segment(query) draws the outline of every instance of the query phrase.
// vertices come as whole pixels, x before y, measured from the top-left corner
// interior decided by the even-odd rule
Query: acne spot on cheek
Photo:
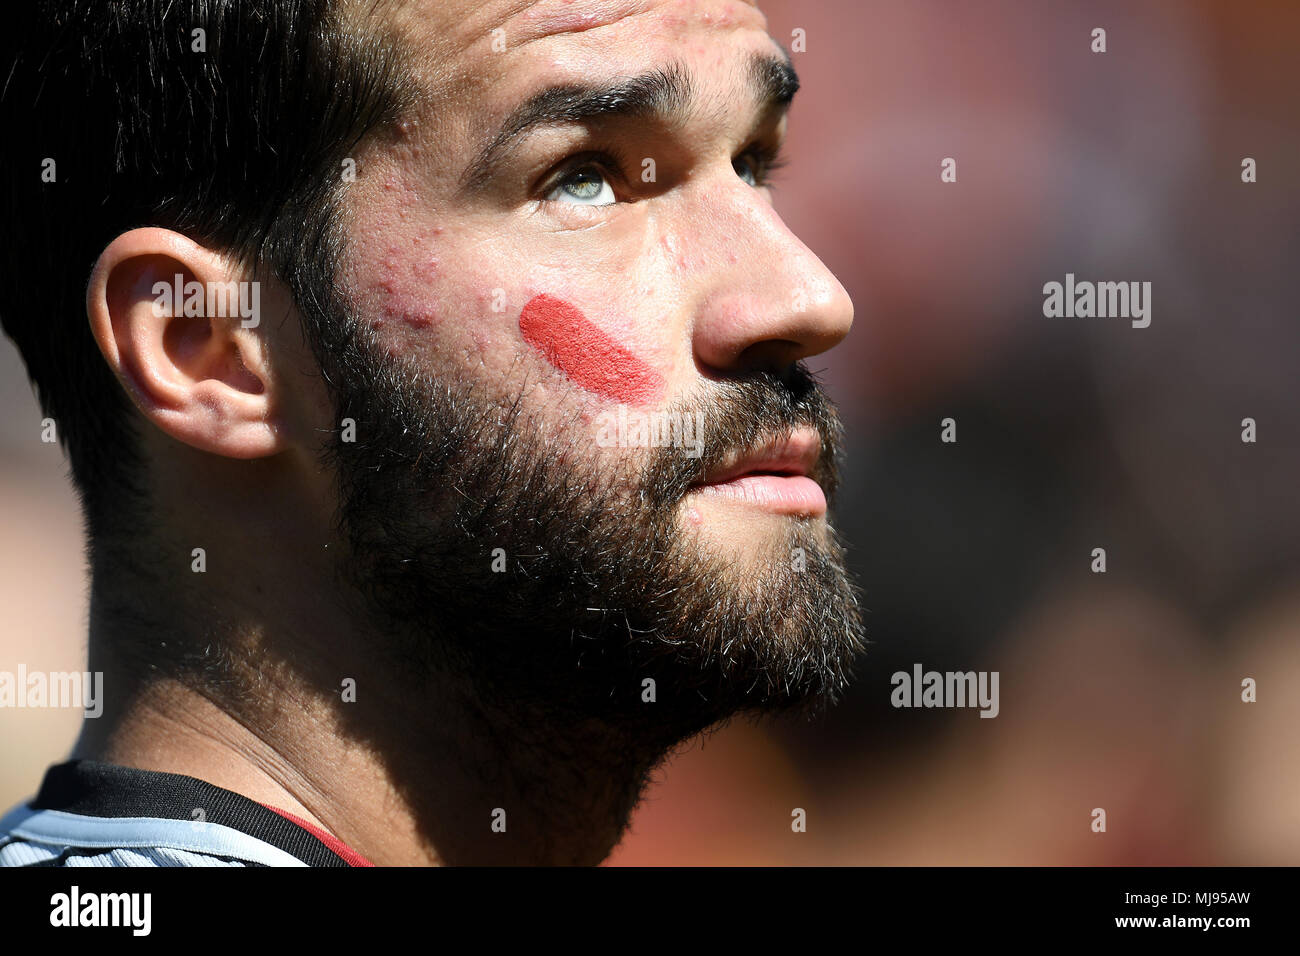
[[[431,256],[431,251],[420,235],[412,238],[409,249],[395,243],[388,246],[385,257],[380,263],[375,285],[381,301],[380,310],[383,320],[400,322],[413,328],[422,329],[431,326],[437,317],[427,302],[430,285],[438,274],[438,261]]]
[[[555,296],[540,293],[525,304],[520,317],[520,328],[525,340],[579,387],[624,404],[648,405],[657,401],[664,390],[664,379],[653,368],[624,348],[602,330],[592,324],[576,306]]]

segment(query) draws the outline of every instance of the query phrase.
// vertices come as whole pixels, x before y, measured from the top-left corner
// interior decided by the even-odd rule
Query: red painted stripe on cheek
[[[652,404],[662,395],[665,380],[653,368],[624,348],[603,331],[591,323],[577,307],[562,299],[545,294],[538,294],[525,305],[520,316],[520,328],[525,340],[579,387],[625,404]]]

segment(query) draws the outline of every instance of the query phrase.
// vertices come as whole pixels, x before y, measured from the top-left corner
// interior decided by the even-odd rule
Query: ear
[[[142,414],[174,439],[213,454],[240,459],[266,457],[286,447],[277,420],[276,394],[261,316],[262,288],[227,258],[175,232],[158,228],[142,228],[123,233],[105,248],[94,267],[87,290],[87,313],[95,342]]]

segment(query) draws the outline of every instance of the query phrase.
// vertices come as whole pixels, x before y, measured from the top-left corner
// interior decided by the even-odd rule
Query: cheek
[[[659,373],[589,321],[577,307],[562,299],[544,293],[531,298],[522,310],[519,323],[523,339],[579,387],[620,403],[636,405],[650,405],[658,402],[664,391],[664,379]]]
[[[385,255],[373,268],[370,290],[379,304],[381,314],[385,320],[401,322],[414,328],[424,329],[436,322],[437,314],[430,302],[429,290],[438,277],[440,264],[434,254],[435,237],[440,230],[432,229],[412,236],[400,242],[390,242],[385,250]]]
[[[443,228],[418,220],[419,196],[417,191],[396,174],[390,174],[365,208],[365,219],[356,226],[357,241],[352,257],[349,287],[371,313],[371,327],[377,329],[387,325],[404,326],[425,331],[440,318],[430,291],[441,276],[440,250],[444,245]]]

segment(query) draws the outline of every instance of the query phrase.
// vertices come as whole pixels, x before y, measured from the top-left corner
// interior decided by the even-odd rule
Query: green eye
[[[758,163],[755,157],[750,154],[746,154],[733,161],[733,168],[739,177],[750,186],[758,186],[761,176],[757,168]]]
[[[583,205],[605,205],[613,203],[615,199],[612,188],[598,167],[588,164],[570,172],[559,182],[547,198],[551,200]]]
[[[772,147],[759,145],[743,153],[733,161],[733,168],[740,179],[749,185],[755,187],[772,187],[772,173],[785,166],[785,161],[780,157],[779,146]]]

